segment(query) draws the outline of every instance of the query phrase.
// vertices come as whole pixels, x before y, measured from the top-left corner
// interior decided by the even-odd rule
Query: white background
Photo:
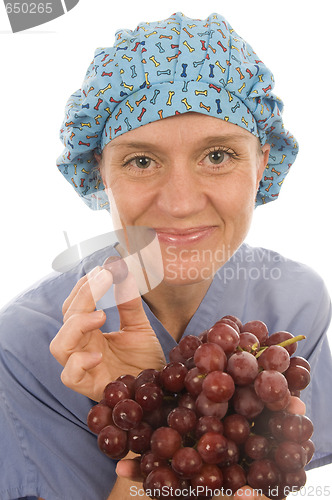
[[[55,160],[62,150],[58,135],[66,100],[81,84],[96,47],[113,45],[115,30],[122,28],[134,29],[140,21],[154,21],[168,17],[174,12],[181,11],[189,17],[205,18],[214,11],[225,16],[236,31],[251,44],[260,57],[274,73],[276,82],[275,93],[283,99],[285,105],[284,118],[286,126],[300,142],[300,153],[282,188],[279,200],[255,210],[253,225],[247,240],[251,244],[270,248],[312,267],[323,277],[332,296],[332,269],[330,251],[332,170],[331,165],[331,108],[330,87],[331,83],[330,20],[327,1],[319,0],[311,4],[298,0],[281,0],[272,3],[264,0],[211,1],[171,0],[151,3],[140,1],[80,0],[79,4],[67,14],[42,26],[12,35],[3,3],[0,4],[0,43],[1,65],[0,92],[0,136],[1,146],[0,169],[0,284],[0,308],[13,297],[52,270],[52,261],[66,246],[63,230],[67,232],[71,244],[111,230],[110,216],[106,213],[90,211],[56,169]],[[293,497],[310,499],[320,496],[318,489],[310,491],[309,486],[329,486],[332,494],[331,465],[308,473],[307,490]]]

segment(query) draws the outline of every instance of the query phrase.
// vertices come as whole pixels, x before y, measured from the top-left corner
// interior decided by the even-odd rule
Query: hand
[[[125,458],[117,463],[116,472],[119,477],[130,479],[132,481],[144,481],[140,471],[140,467],[139,456],[132,459]],[[259,495],[254,489],[247,485],[245,485],[234,493],[233,500],[243,500],[244,497],[247,500],[270,500],[264,495]],[[288,413],[305,415],[305,404],[297,397],[291,396],[291,400],[286,410]],[[214,497],[213,499],[219,497]]]
[[[135,376],[145,368],[161,369],[165,363],[164,355],[160,344],[149,322],[144,310],[133,275],[129,273],[126,279],[121,283],[114,285],[114,293],[120,318],[120,331],[103,334],[100,329],[107,319],[104,311],[95,311],[96,303],[103,296],[113,283],[113,278],[111,272],[99,266],[90,273],[80,279],[63,305],[64,324],[50,344],[50,352],[64,368],[61,375],[62,382],[68,387],[96,401],[100,401],[105,387],[108,383],[123,374],[130,374]]]

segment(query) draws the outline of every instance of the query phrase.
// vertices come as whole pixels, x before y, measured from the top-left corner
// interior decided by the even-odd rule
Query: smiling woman
[[[274,77],[255,52],[218,13],[203,20],[188,18],[179,12],[162,21],[141,24],[134,30],[118,31],[114,47],[98,48],[80,89],[69,98],[61,133],[65,148],[57,163],[61,172],[91,209],[109,209],[119,241],[92,254],[68,272],[52,275],[14,301],[1,315],[0,381],[2,385],[1,438],[8,455],[1,481],[1,500],[12,500],[32,494],[48,499],[131,499],[135,484],[141,492],[141,473],[131,455],[116,455],[117,461],[99,452],[95,437],[85,422],[92,405],[103,398],[106,384],[124,374],[135,376],[146,368],[160,370],[181,338],[192,335],[196,337],[216,323],[224,315],[234,315],[246,323],[258,317],[265,323],[265,334],[287,330],[308,337],[296,354],[310,360],[312,383],[304,395],[308,415],[314,422],[316,452],[308,468],[332,462],[332,437],[325,418],[332,410],[331,403],[324,392],[324,381],[329,380],[332,366],[326,334],[331,314],[330,300],[323,282],[312,270],[271,251],[244,244],[256,206],[276,200],[283,182],[298,152],[297,142],[282,122],[282,102],[272,94]],[[146,231],[156,236],[157,245],[147,249],[133,247],[132,230],[138,236]],[[119,280],[109,258],[122,257],[130,269]],[[150,272],[162,274],[143,292],[137,275]],[[114,293],[116,307],[99,308],[99,300],[107,293]],[[295,395],[286,411],[303,414],[304,406]],[[247,491],[234,491],[236,498],[255,498],[252,488],[243,484]],[[277,469],[280,485],[285,474]]]

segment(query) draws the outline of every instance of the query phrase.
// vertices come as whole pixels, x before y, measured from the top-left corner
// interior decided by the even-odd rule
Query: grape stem
[[[283,347],[285,347],[292,344],[307,338],[303,335],[299,335],[292,338],[286,340],[276,345]],[[258,358],[269,346],[263,346],[258,352],[255,357]]]

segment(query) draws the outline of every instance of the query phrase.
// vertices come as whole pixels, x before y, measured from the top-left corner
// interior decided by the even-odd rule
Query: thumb
[[[120,329],[134,327],[150,327],[150,324],[144,310],[142,301],[138,287],[133,274],[129,272],[125,280],[118,284],[114,285],[114,293],[120,319]]]

